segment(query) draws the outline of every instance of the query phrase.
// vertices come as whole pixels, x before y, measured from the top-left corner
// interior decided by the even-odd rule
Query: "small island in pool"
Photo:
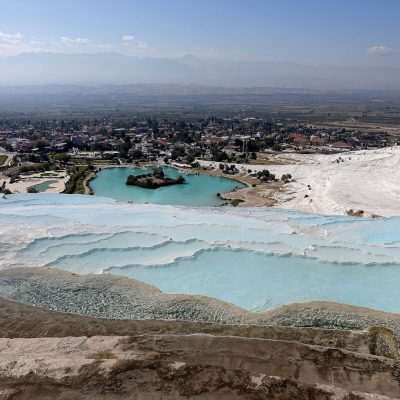
[[[185,184],[185,178],[181,175],[174,179],[166,176],[162,168],[157,166],[152,173],[139,175],[135,176],[133,175],[129,175],[126,181],[126,185],[138,186],[144,188],[152,189],[156,189],[164,186],[168,186],[181,184]]]

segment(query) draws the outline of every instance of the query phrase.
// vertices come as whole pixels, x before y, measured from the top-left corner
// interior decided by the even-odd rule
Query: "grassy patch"
[[[46,172],[48,173],[44,173],[40,174],[41,177],[58,176],[58,174],[56,173]]]

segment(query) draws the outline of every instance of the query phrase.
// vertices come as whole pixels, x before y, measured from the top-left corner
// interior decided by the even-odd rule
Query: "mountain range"
[[[235,61],[204,59],[189,55],[179,58],[157,58],[129,56],[117,53],[71,54],[59,53],[29,53],[6,57],[0,57],[0,86],[59,84],[159,84],[202,85],[225,87],[271,87],[288,88],[366,90],[400,89],[400,68],[378,67],[350,67],[301,65],[287,62],[251,61]]]

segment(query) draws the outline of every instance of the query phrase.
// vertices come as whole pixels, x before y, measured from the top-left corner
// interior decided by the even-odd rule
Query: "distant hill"
[[[190,55],[176,59],[166,58],[132,57],[116,53],[79,54],[33,53],[9,57],[0,57],[0,85],[84,84],[166,84],[218,86],[223,87],[253,86],[270,87],[320,89],[400,89],[400,68],[386,68],[382,67],[364,68],[301,65],[290,63],[277,63],[265,61],[243,61],[206,60]]]

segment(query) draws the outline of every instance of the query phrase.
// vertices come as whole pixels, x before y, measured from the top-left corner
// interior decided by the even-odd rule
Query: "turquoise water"
[[[12,195],[0,200],[0,269],[21,266],[34,266],[56,268],[81,274],[104,273],[127,276],[153,285],[168,293],[180,293],[206,295],[252,310],[262,310],[296,302],[319,300],[331,301],[400,313],[400,218],[371,219],[336,216],[324,216],[276,209],[211,207],[206,208],[148,204],[131,204],[95,196],[36,194],[32,195]]]
[[[34,188],[40,192],[44,192],[53,184],[59,182],[56,180],[49,180],[42,183],[31,186],[28,188]]]
[[[235,187],[242,187],[246,186],[235,180],[207,175],[198,175],[181,173],[176,168],[170,167],[162,167],[167,176],[175,178],[182,174],[185,178],[187,182],[183,185],[176,185],[163,187],[156,190],[125,185],[126,180],[129,175],[138,175],[151,172],[152,168],[143,169],[137,168],[110,168],[101,170],[90,184],[95,195],[109,197],[122,201],[131,201],[138,203],[166,204],[192,206],[217,206],[226,202],[217,197],[217,193],[231,192]]]
[[[238,305],[251,311],[261,311],[285,304],[315,300],[326,300],[395,312],[400,312],[400,265],[369,266],[360,264],[353,265],[338,263],[323,263],[317,260],[296,256],[280,256],[251,252],[246,250],[238,251],[219,249],[200,253],[193,258],[184,258],[168,265],[152,266],[134,265],[122,268],[115,267],[108,270],[109,273],[127,276],[155,286],[167,293],[194,293],[203,294]]]

